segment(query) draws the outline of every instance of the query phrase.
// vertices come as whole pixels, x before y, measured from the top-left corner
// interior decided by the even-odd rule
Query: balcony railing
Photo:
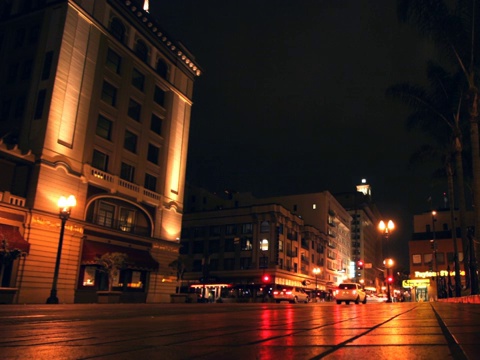
[[[296,250],[287,250],[287,256],[292,257],[297,257],[298,255],[298,251]]]
[[[150,236],[150,229],[147,227],[139,226],[132,224],[130,224],[124,221],[115,220],[111,221],[105,221],[104,217],[97,216],[93,221],[94,224],[104,227],[123,232],[131,233],[136,235],[143,236]]]
[[[0,192],[0,202],[9,203],[9,204],[18,206],[23,207],[25,206],[25,198],[13,195],[9,192],[7,191],[3,191],[5,192]]]
[[[85,177],[89,183],[108,189],[113,193],[117,192],[126,195],[133,197],[140,202],[145,202],[156,206],[161,200],[161,195],[136,184],[129,182],[118,177],[85,164],[84,166],[85,170],[84,173]]]

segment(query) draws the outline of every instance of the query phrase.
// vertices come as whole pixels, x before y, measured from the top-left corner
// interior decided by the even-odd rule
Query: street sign
[[[364,266],[364,268],[372,268],[372,263],[365,263]]]

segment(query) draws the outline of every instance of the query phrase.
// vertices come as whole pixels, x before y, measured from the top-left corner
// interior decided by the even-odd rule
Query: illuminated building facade
[[[175,289],[176,272],[169,265],[177,259],[183,211],[185,173],[194,79],[201,74],[194,57],[164,31],[142,2],[127,0],[105,0],[23,1],[4,1],[0,8],[0,43],[1,83],[6,85],[0,95],[0,172],[0,219],[2,236],[25,254],[2,268],[2,286],[17,288],[14,303],[44,303],[52,282],[61,222],[56,202],[61,195],[74,195],[77,201],[66,224],[58,282],[58,297],[62,303],[96,302],[96,290],[106,290],[106,276],[99,271],[96,259],[106,253],[119,252],[127,254],[127,263],[114,282],[114,290],[122,291],[122,302],[168,302]]]
[[[320,291],[327,292],[334,289],[338,284],[348,277],[348,265],[350,261],[350,242],[349,223],[351,218],[329,192],[273,198],[256,198],[249,194],[237,193],[229,191],[223,194],[216,195],[192,186],[187,186],[186,211],[183,222],[181,258],[185,268],[183,279],[183,286],[201,286],[203,280],[207,283],[206,287],[212,289],[217,297],[227,295],[228,288],[221,290],[221,286],[235,286],[236,298],[247,288],[253,298],[264,295],[264,291],[279,286],[299,287],[311,292],[316,288]],[[263,279],[266,273],[268,280]]]
[[[419,301],[452,296],[453,287],[455,283],[455,269],[454,260],[455,252],[452,234],[452,225],[450,209],[439,209],[435,213],[429,212],[425,212],[414,216],[414,233],[412,238],[409,242],[410,272],[410,282],[414,285],[416,280],[420,280],[416,290],[416,300]],[[459,222],[455,227],[456,244],[460,263],[460,279],[463,287],[465,285],[465,274],[464,255]],[[467,213],[467,226],[473,226],[474,222],[474,215],[471,211]],[[457,210],[454,211],[454,218],[459,220],[459,214]],[[425,282],[426,279],[430,280],[429,283]]]

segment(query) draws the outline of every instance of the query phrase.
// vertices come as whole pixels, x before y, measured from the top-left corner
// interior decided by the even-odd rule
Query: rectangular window
[[[241,250],[248,251],[253,249],[253,240],[250,238],[242,238],[241,241]]]
[[[253,232],[253,224],[251,223],[245,223],[247,224],[242,224],[242,233],[245,234],[249,234]]]
[[[230,225],[226,225],[226,227],[225,231],[227,235],[229,235],[236,234],[237,232],[237,226],[234,224],[228,224]]]
[[[45,80],[49,78],[50,76],[51,69],[53,58],[53,51],[50,51],[46,53],[45,54],[43,66],[41,78],[41,80]]]
[[[120,178],[122,179],[130,182],[134,182],[135,167],[126,163],[122,162],[121,165]]]
[[[40,90],[37,96],[36,106],[35,108],[34,119],[41,119],[43,115],[44,106],[46,95],[46,91],[47,90],[44,89]]]
[[[413,254],[412,257],[412,263],[415,265],[421,265],[422,261],[422,258],[420,254]]]
[[[115,207],[113,205],[105,203],[106,202],[100,202],[97,218],[97,224],[102,226],[111,227],[113,226],[114,220]]]
[[[128,112],[128,116],[137,121],[140,121],[141,107],[141,105],[137,102],[132,99],[129,100]]]
[[[149,190],[156,192],[157,177],[154,176],[150,174],[146,173],[145,176],[145,178],[144,187]]]
[[[109,48],[107,52],[106,65],[106,67],[110,69],[117,74],[120,74],[121,70],[121,63],[122,59],[121,56],[116,53],[116,52]]]
[[[121,208],[120,211],[120,219],[119,224],[121,232],[122,231],[130,232],[132,230],[134,223],[135,216],[135,212],[131,209]]]
[[[159,153],[160,152],[159,148],[151,144],[149,144],[148,147],[147,160],[153,163],[158,165]]]
[[[137,141],[137,135],[127,130],[125,131],[124,144],[124,148],[128,150],[133,153],[136,153]]]
[[[160,87],[156,86],[155,85],[154,96],[154,102],[163,107],[164,107],[165,97],[165,91],[163,91]]]
[[[99,115],[97,122],[96,133],[99,136],[108,140],[111,140],[112,125],[112,121],[111,121],[102,115]]]
[[[445,253],[441,252],[437,252],[436,254],[436,258],[437,264],[445,264]]]
[[[150,129],[157,134],[160,135],[162,134],[162,119],[156,115],[154,114],[152,114],[151,118],[151,122]]]
[[[101,98],[104,102],[114,107],[116,106],[117,90],[114,86],[106,81],[104,81],[103,84]]]
[[[431,253],[427,253],[429,254],[424,254],[424,264],[431,264],[432,262],[433,257]]]
[[[145,90],[144,89],[145,76],[138,70],[135,68],[134,67],[132,74],[132,85],[141,91]]]
[[[107,171],[108,167],[108,155],[97,150],[93,151],[92,161],[92,165],[93,167],[103,171]]]

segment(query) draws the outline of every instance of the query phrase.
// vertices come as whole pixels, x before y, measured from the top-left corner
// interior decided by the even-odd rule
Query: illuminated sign
[[[430,280],[428,279],[411,279],[407,280],[403,280],[402,282],[402,286],[405,288],[410,288],[414,287],[421,288],[427,287],[430,283]]]
[[[421,278],[436,277],[437,275],[437,273],[432,271],[427,271],[423,272],[417,271],[415,273],[415,277],[417,278]],[[441,270],[438,272],[439,276],[443,276],[445,277],[449,275],[448,271],[446,270]],[[465,276],[465,271],[461,269],[460,274],[461,276]],[[455,275],[455,271],[450,271],[450,276],[454,277]]]

